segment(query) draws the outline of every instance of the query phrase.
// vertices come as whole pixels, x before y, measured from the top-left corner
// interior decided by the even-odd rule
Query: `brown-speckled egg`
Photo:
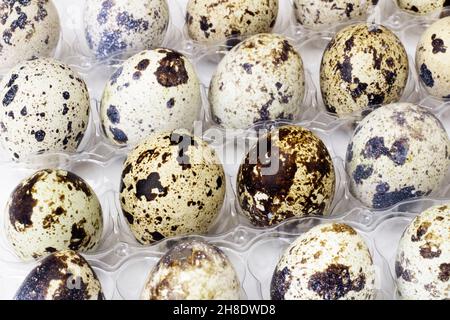
[[[269,133],[261,138],[257,144],[250,150],[239,169],[237,180],[237,187],[239,203],[244,213],[255,226],[269,226],[278,224],[288,218],[296,216],[319,215],[327,214],[334,196],[335,186],[335,172],[332,160],[326,147],[322,141],[309,130],[301,127],[291,126],[284,126]]]
[[[295,119],[301,116],[303,99],[305,92],[305,77],[302,59],[289,40],[283,36],[272,34],[259,34],[248,39],[232,50],[225,56],[218,66],[217,70],[212,79],[209,94],[209,99],[214,120],[218,124],[226,128],[239,129],[244,129],[257,122],[279,119]]]
[[[36,154],[64,152],[71,153],[76,152],[84,136],[89,122],[90,102],[88,90],[84,81],[67,65],[55,60],[46,58],[40,58],[21,63],[13,68],[2,80],[0,84],[0,98],[1,102],[0,123],[0,141],[5,152],[14,160],[24,160]]]
[[[354,24],[338,32],[328,45],[323,55],[320,74],[320,79],[322,95],[325,106],[329,112],[335,113],[340,116],[357,112],[369,107],[396,102],[401,98],[407,83],[409,72],[408,56],[403,45],[395,34],[385,27],[380,25]]]
[[[60,23],[57,11],[51,0],[24,0],[20,1],[0,0],[0,7],[0,44],[0,68],[9,68],[25,60],[41,56],[51,56],[58,43],[60,35]]]
[[[423,212],[412,221],[405,231],[400,241],[395,266],[396,280],[399,297],[403,299],[422,300],[446,300],[450,299],[450,204],[434,206]]]
[[[366,300],[375,299],[376,294],[375,277],[375,269],[370,252],[363,238],[351,227],[347,225],[334,223],[321,225],[313,228],[299,237],[285,252],[278,264],[274,273],[271,284],[271,299],[276,300]]]
[[[308,28],[314,28],[312,29],[331,27],[338,23],[342,23],[357,19],[365,19],[371,6],[377,4],[379,0],[332,0],[322,1],[300,0],[294,0],[293,2],[296,19],[302,25]]]
[[[218,214],[223,204],[225,192],[225,177],[223,168],[214,150],[200,138],[191,135],[184,130],[176,130],[171,132],[164,132],[156,133],[138,145],[129,155],[124,164],[120,190],[120,199],[123,213],[137,241],[143,244],[147,244],[177,235],[206,233]]]
[[[149,300],[238,300],[240,297],[240,282],[233,266],[223,251],[217,247],[202,241],[191,240],[177,244],[166,253],[152,270],[142,293],[142,299]]]
[[[353,195],[365,205],[372,208],[383,209],[409,199],[428,195],[443,183],[450,166],[450,142],[448,134],[440,121],[429,110],[413,104],[405,103],[397,103],[378,108],[360,122],[348,147],[346,163],[346,171],[349,178],[349,188]]]
[[[102,235],[103,225],[102,210],[98,198],[90,186],[83,180],[73,173],[62,170],[41,170],[20,183],[12,193],[6,206],[5,215],[6,236],[15,252],[20,258],[25,260],[36,259],[54,252],[67,249],[83,252],[90,251],[96,248]]]
[[[234,45],[237,37],[254,35],[260,33],[270,32],[275,25],[278,13],[278,0],[268,0],[264,1],[256,0],[189,0],[187,8],[186,22],[189,36],[194,40],[203,43],[220,43],[228,39],[228,45]]]
[[[418,15],[426,15],[437,11],[443,8],[445,0],[396,0],[397,4],[399,8],[410,13]]]
[[[439,20],[432,24],[423,34],[417,48],[416,55],[416,67],[423,84],[429,93],[435,97],[450,99],[450,16]]]
[[[167,131],[180,128],[193,129],[194,121],[199,117],[202,104],[199,80],[193,66],[185,56],[173,50],[160,48],[153,50],[146,50],[128,59],[112,76],[105,88],[101,104],[100,115],[105,134],[111,142],[117,145],[135,145],[151,133],[163,130]]]
[[[104,300],[104,296],[102,292],[101,284],[94,271],[86,260],[74,251],[68,250],[52,254],[40,261],[39,265],[31,271],[18,290],[14,298],[16,300]]]

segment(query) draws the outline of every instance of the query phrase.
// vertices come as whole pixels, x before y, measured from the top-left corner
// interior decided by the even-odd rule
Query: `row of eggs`
[[[88,46],[100,60],[125,51],[136,51],[162,46],[170,20],[169,8],[166,0],[128,0],[124,1],[106,0],[92,0],[86,2],[84,10],[84,32]],[[232,0],[222,1],[189,0],[186,9],[186,24],[189,37],[196,42],[209,44],[223,42],[231,38],[244,37],[271,31],[277,20],[279,1]],[[59,39],[60,24],[58,14],[51,0],[40,1],[36,0],[16,1],[4,1],[0,5],[0,32],[3,36],[0,42],[0,61],[3,66],[10,66],[35,56],[48,56],[55,48]],[[365,1],[347,0],[312,1],[308,0],[293,0],[293,9],[298,23],[308,28],[326,28],[335,24],[365,18],[372,7],[378,5],[378,0]],[[399,8],[415,15],[425,15],[441,10],[447,3],[443,0],[396,0]]]
[[[23,159],[35,154],[49,152],[75,152],[80,144],[87,129],[90,110],[88,90],[83,80],[67,66],[57,61],[46,58],[39,58],[18,64],[4,78],[0,84],[0,95],[4,109],[0,116],[2,146],[13,160]],[[101,103],[100,115],[103,132],[112,144],[133,146],[153,132],[181,128],[191,129],[201,110],[202,103],[200,84],[193,66],[185,56],[173,50],[160,48],[140,52],[127,60],[115,71],[106,85]],[[276,34],[259,34],[244,41],[229,52],[220,63],[211,81],[209,99],[213,118],[216,123],[226,128],[243,129],[262,121],[281,119],[297,120],[301,115],[305,91],[305,77],[302,59],[288,39]],[[368,108],[399,101],[405,88],[409,73],[408,60],[405,49],[396,36],[384,26],[356,24],[343,29],[332,39],[324,53],[320,75],[322,93],[325,105],[329,111],[342,117],[354,113],[366,113]],[[425,32],[418,46],[416,59],[418,72],[424,84],[431,94],[446,99],[450,92],[450,51],[446,48],[450,40],[450,16],[437,21]]]
[[[357,231],[348,225],[340,223],[326,223],[312,228],[300,236],[287,248],[277,264],[272,277],[269,296],[274,300],[367,300],[377,298],[378,283],[377,270],[365,241]],[[148,300],[236,300],[242,298],[240,280],[231,262],[220,248],[203,241],[187,240],[176,243],[150,271],[141,293],[141,298]],[[450,277],[450,235],[449,231],[450,213],[450,205],[440,205],[426,210],[414,219],[404,232],[398,247],[395,264],[395,279],[398,296],[403,299],[448,299],[450,295],[448,284]],[[73,300],[104,299],[101,284],[94,271],[82,256],[70,249],[51,254],[42,260],[36,268],[32,270],[18,290],[14,298],[20,300]]]

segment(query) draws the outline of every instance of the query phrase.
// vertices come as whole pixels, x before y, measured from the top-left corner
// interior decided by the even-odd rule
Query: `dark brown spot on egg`
[[[56,171],[57,182],[60,183],[72,186],[74,188],[78,191],[82,191],[86,196],[88,198],[92,196],[92,191],[91,189],[85,181],[77,175],[71,172],[57,170],[59,171]]]
[[[423,236],[427,233],[428,229],[431,225],[432,224],[428,222],[424,222],[417,228],[415,236],[414,233],[411,237],[411,241],[413,242],[417,242],[421,240]]]
[[[420,254],[423,258],[428,259],[432,259],[437,258],[441,256],[442,252],[439,247],[434,245],[431,243],[427,242],[427,243],[421,246],[420,249]]]
[[[163,186],[160,181],[160,176],[158,172],[153,172],[146,178],[148,179],[140,180],[136,183],[136,198],[141,199],[142,195],[148,201],[153,201],[159,196],[163,197],[167,196],[168,188]]]
[[[447,282],[450,278],[450,263],[444,263],[439,266],[440,273],[439,271],[438,279],[443,282]]]
[[[159,66],[155,73],[157,80],[162,86],[167,87],[172,87],[184,84],[189,80],[189,76],[185,67],[185,63],[182,55],[175,51],[163,49],[159,49],[161,53],[165,53],[165,57],[159,61]]]
[[[405,281],[407,282],[411,282],[413,279],[413,277],[410,271],[403,268],[401,263],[398,261],[396,261],[395,266],[395,270],[396,276],[397,278],[401,278]]]
[[[281,270],[276,270],[273,275],[271,283],[270,291],[272,300],[285,300],[285,296],[290,286],[290,273],[289,269],[286,267]]]

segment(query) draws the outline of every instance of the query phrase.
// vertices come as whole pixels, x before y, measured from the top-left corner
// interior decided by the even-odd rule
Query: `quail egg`
[[[104,59],[120,53],[138,52],[147,49],[158,47],[162,44],[165,38],[170,19],[169,10],[166,0],[90,0],[85,3],[84,16],[85,38],[90,49],[98,59]]]
[[[179,128],[192,129],[194,121],[198,118],[202,104],[200,90],[200,84],[194,69],[189,60],[179,53],[168,49],[156,49],[148,51],[144,51],[128,59],[112,76],[105,89],[101,105],[101,118],[105,133],[111,142],[118,145],[125,144],[134,145],[155,131],[172,130]]]
[[[377,4],[378,0],[371,1],[369,0],[332,0],[322,1],[300,0],[294,0],[293,2],[296,19],[302,25],[308,28],[314,28],[314,29],[327,27],[331,27],[338,23],[341,23],[357,19],[365,19],[371,6]]]
[[[394,33],[383,26],[363,24],[354,24],[338,32],[328,45],[323,56],[320,73],[320,83],[324,103],[327,110],[340,116],[357,112],[369,107],[396,102],[401,98],[407,83],[409,72],[408,56],[403,45]]]
[[[151,272],[148,279],[142,294],[142,299],[149,300],[238,300],[240,297],[240,282],[235,270],[227,257],[222,250],[217,247],[202,241],[190,240],[178,244],[171,248],[161,259]]]
[[[172,236],[196,233],[206,233],[218,214],[224,201],[225,191],[225,177],[223,168],[214,150],[201,139],[191,135],[184,130],[176,130],[171,132],[162,132],[154,134],[139,144],[129,155],[124,164],[122,175],[120,191],[120,199],[123,213],[137,241],[143,244],[149,244]]]
[[[189,37],[195,41],[208,44],[215,43],[220,43],[228,39],[227,44],[232,46],[238,42],[236,38],[242,36],[244,37],[262,33],[270,32],[276,23],[278,12],[278,0],[269,0],[265,1],[251,0],[189,0],[187,7],[186,21]]]
[[[397,0],[397,4],[399,8],[410,13],[420,15],[426,15],[436,11],[443,8],[445,0]]]
[[[401,239],[398,249],[397,257],[395,265],[396,281],[399,295],[401,299],[426,300],[448,300],[450,297],[450,288],[449,284],[450,276],[450,204],[445,205],[439,205],[425,211],[415,218],[405,231]]]
[[[239,169],[237,180],[238,199],[243,212],[254,225],[262,227],[275,225],[290,217],[312,215],[322,215],[327,214],[334,196],[335,186],[335,172],[332,160],[324,143],[309,130],[301,127],[291,126],[284,126],[269,133],[261,138],[257,144],[250,150]]]
[[[38,266],[31,271],[18,290],[14,298],[16,300],[104,300],[101,285],[94,271],[86,260],[75,252],[69,250],[54,253],[43,259]]]
[[[295,50],[290,41],[282,36],[273,34],[261,34],[252,37],[243,42],[228,53],[220,63],[211,81],[209,96],[213,117],[216,123],[225,127],[235,129],[244,129],[257,122],[278,119],[296,119],[302,112],[301,106],[305,92],[305,77],[301,55]]]
[[[332,223],[320,225],[301,235],[285,252],[278,263],[271,282],[271,299],[276,300],[368,300],[375,299],[376,294],[375,285],[375,270],[371,255],[362,237],[351,227],[345,224]]]
[[[0,0],[0,33],[2,36],[0,39],[0,64],[1,68],[10,68],[19,63],[25,60],[40,56],[51,56],[58,43],[60,32],[60,24],[57,11],[51,0],[14,1],[8,0]]]
[[[432,95],[437,97],[450,99],[450,16],[439,20],[432,24],[423,34],[417,48],[416,55],[416,64],[419,75],[428,92]]]
[[[366,206],[378,209],[383,209],[394,205],[404,200],[428,195],[444,181],[450,165],[450,143],[448,135],[441,123],[434,115],[424,108],[413,104],[405,103],[398,103],[384,106],[374,111],[361,122],[356,129],[347,151],[346,170],[348,176],[350,189],[354,196],[360,200]]]
[[[0,115],[0,141],[5,152],[14,160],[22,160],[39,153],[64,152],[72,153],[76,151],[83,138],[89,121],[90,101],[87,87],[82,79],[68,66],[55,60],[45,58],[41,58],[24,62],[13,68],[2,80],[0,84],[0,99],[2,99],[2,111]]]
[[[60,250],[69,249],[83,252],[90,251],[96,248],[102,235],[103,225],[102,210],[97,196],[88,184],[75,174],[62,170],[41,170],[21,182],[11,194],[7,203],[5,214],[6,237],[17,255],[24,260],[37,259]]]

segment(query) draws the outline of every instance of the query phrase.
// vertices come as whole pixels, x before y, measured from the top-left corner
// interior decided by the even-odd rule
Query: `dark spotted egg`
[[[155,131],[170,130],[181,128],[192,129],[194,122],[199,116],[202,104],[199,81],[193,66],[186,57],[175,51],[168,49],[157,49],[144,51],[128,59],[112,76],[105,89],[101,104],[101,120],[105,133],[111,142],[118,145],[134,145]]]
[[[441,98],[450,99],[450,16],[439,20],[432,24],[423,34],[417,48],[416,55],[416,66],[419,76],[428,92],[432,95]]]
[[[434,206],[425,211],[415,218],[405,231],[400,241],[395,266],[396,281],[399,297],[403,299],[422,300],[446,300],[450,299],[450,204]]]
[[[396,35],[384,26],[365,24],[351,25],[338,32],[328,45],[323,55],[320,73],[320,82],[323,100],[325,106],[329,112],[342,116],[359,112],[366,108],[399,101],[405,89],[409,73],[408,57],[404,47]]]
[[[51,0],[28,0],[22,1],[0,0],[0,7],[0,47],[0,68],[9,68],[25,60],[40,56],[51,56],[58,43],[60,35],[60,24],[57,11]]]
[[[75,153],[82,140],[89,122],[90,104],[89,93],[84,81],[68,66],[55,60],[46,58],[40,58],[21,63],[12,69],[2,80],[0,84],[0,96],[2,107],[0,114],[0,141],[5,152],[14,160],[25,160],[32,155],[44,153],[60,152]]]
[[[120,191],[120,199],[123,213],[137,241],[143,244],[148,244],[177,235],[206,233],[218,214],[223,204],[225,193],[225,177],[223,168],[214,150],[200,138],[191,135],[185,130],[174,130],[176,131],[155,133],[138,145],[129,155],[124,164],[122,175]]]
[[[294,0],[293,2],[296,19],[302,25],[308,28],[314,28],[312,29],[331,27],[338,23],[342,23],[357,19],[365,19],[371,6],[377,4],[379,0],[332,0],[322,1],[300,0]]]
[[[450,143],[448,135],[441,123],[435,116],[426,109],[416,105],[407,103],[398,103],[384,106],[374,111],[361,122],[356,129],[347,152],[346,169],[352,194],[366,206],[378,209],[386,208],[408,199],[429,195],[432,191],[439,187],[446,177],[450,164]]]
[[[104,300],[104,296],[102,292],[101,284],[94,271],[86,260],[74,251],[68,250],[59,252],[52,254],[40,261],[39,265],[31,271],[18,290],[14,298],[16,300]]]
[[[6,236],[15,253],[23,260],[37,259],[57,251],[68,249],[83,252],[91,251],[97,247],[103,231],[103,225],[102,210],[97,196],[88,184],[75,174],[62,170],[41,170],[19,184],[9,197],[5,212],[5,220]]]
[[[302,114],[302,105],[305,92],[305,77],[302,59],[289,40],[283,36],[272,34],[259,34],[246,40],[229,52],[220,63],[211,81],[209,96],[213,117],[216,123],[227,128],[244,129],[258,122],[279,119],[296,119]]]
[[[398,7],[403,10],[412,14],[419,15],[426,15],[437,11],[444,7],[445,0],[396,0]]]
[[[237,189],[239,203],[244,213],[254,225],[263,227],[275,225],[289,218],[311,215],[327,215],[334,196],[335,186],[335,172],[332,160],[326,147],[322,141],[308,129],[294,126],[286,126],[275,130],[262,137],[256,145],[250,150],[239,169],[237,180]]]
[[[190,240],[178,244],[171,248],[160,260],[150,273],[142,294],[142,299],[147,300],[240,300],[240,282],[233,266],[223,251],[217,247],[202,241]]]
[[[90,0],[86,2],[84,13],[84,20],[85,36],[89,47],[98,59],[104,59],[120,53],[135,53],[145,49],[149,49],[161,46],[165,38],[170,19],[168,6],[166,0]]]
[[[236,38],[242,36],[249,36],[261,33],[270,32],[276,23],[278,12],[278,0],[264,0],[266,1],[253,0],[189,0],[187,7],[186,23],[190,38],[201,43],[220,44],[224,41],[228,40],[227,44],[232,46],[237,43]]]
[[[349,225],[333,223],[320,225],[301,235],[284,253],[275,269],[271,284],[271,300],[368,300],[375,299],[376,294],[375,275],[375,269],[370,252],[363,238]]]

